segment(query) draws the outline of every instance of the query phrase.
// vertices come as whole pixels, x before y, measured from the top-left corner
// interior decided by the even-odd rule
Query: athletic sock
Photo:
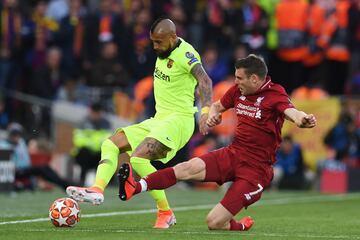
[[[157,190],[161,189],[165,189],[170,187],[176,184],[176,178],[174,170],[171,166],[170,168],[166,168],[158,171],[149,175],[145,178],[143,179],[147,184],[147,188],[148,190],[152,190],[157,189]]]
[[[230,230],[233,231],[244,231],[245,227],[242,223],[240,223],[233,219],[231,219],[230,222]]]
[[[130,163],[131,163],[133,168],[137,173],[140,177],[144,177],[153,173],[157,171],[156,168],[153,167],[148,159],[137,157],[131,157],[130,159]],[[149,192],[152,197],[156,202],[159,210],[166,211],[170,209],[166,196],[165,191],[163,190],[154,190]]]
[[[113,176],[117,168],[118,163],[119,149],[110,139],[106,139],[103,143],[101,147],[101,159],[102,159],[99,163],[96,174],[95,184],[91,187],[94,187],[102,190],[103,192],[106,187]]]

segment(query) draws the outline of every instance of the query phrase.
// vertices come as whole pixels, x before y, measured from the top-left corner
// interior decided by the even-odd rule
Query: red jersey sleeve
[[[236,93],[238,89],[236,85],[235,85],[229,89],[223,96],[220,100],[220,101],[222,105],[225,109],[233,108],[234,106],[235,99],[236,95]]]
[[[278,112],[283,113],[286,109],[290,108],[294,108],[294,106],[291,101],[291,100],[287,94],[283,87],[279,87],[278,90],[274,95],[275,107]]]

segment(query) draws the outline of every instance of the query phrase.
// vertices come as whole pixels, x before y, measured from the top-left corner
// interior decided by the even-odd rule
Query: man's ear
[[[251,82],[255,84],[259,79],[259,77],[257,75],[253,74],[251,74],[250,78]]]

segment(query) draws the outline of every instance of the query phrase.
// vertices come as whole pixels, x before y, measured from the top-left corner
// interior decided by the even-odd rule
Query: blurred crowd
[[[151,104],[151,80],[155,57],[148,34],[152,22],[159,17],[167,16],[173,20],[177,27],[177,34],[191,43],[201,54],[204,67],[212,79],[215,86],[232,76],[234,60],[249,53],[261,54],[267,61],[273,81],[283,84],[288,92],[300,97],[322,97],[329,95],[358,94],[360,90],[360,0],[208,0],[160,0],[156,1],[138,0],[2,0],[0,7],[1,14],[0,27],[0,87],[4,104],[4,110],[10,118],[33,126],[37,124],[45,127],[45,134],[49,134],[49,115],[47,110],[30,108],[13,99],[14,90],[23,93],[38,97],[50,103],[55,100],[65,100],[80,104],[88,105],[95,100],[103,101],[106,110],[135,121],[143,115],[153,114],[145,104]],[[32,116],[36,111],[37,117]]]
[[[360,0],[155,0],[0,0],[0,129],[7,129],[10,121],[20,122],[27,129],[37,129],[37,135],[51,139],[51,104],[60,100],[87,106],[96,111],[100,109],[132,121],[144,119],[153,114],[152,77],[156,57],[148,35],[152,21],[165,15],[175,22],[178,36],[190,42],[201,54],[203,66],[213,81],[215,101],[233,84],[234,61],[251,53],[262,55],[267,62],[272,80],[283,85],[294,98],[317,99],[335,95],[345,95],[356,96],[360,94]],[[188,146],[190,155],[199,154],[230,142],[236,119],[228,112],[223,115],[223,124],[214,129],[214,134],[204,139],[196,135]],[[83,148],[80,140],[74,155],[80,166],[85,158],[98,159],[97,149],[94,154]],[[41,104],[30,104],[17,96],[20,92],[32,97]],[[338,129],[326,138],[326,144],[330,146],[337,137]],[[84,175],[93,165],[83,166],[80,181],[84,182]],[[110,130],[105,123],[101,128],[92,126],[88,128]],[[74,141],[83,134],[80,130],[74,133]],[[290,136],[284,143],[291,146],[292,140]],[[290,172],[284,169],[283,175]]]

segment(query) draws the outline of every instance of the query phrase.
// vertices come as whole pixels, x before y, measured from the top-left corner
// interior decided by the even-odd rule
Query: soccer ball
[[[72,227],[78,223],[80,219],[80,209],[78,203],[74,200],[70,198],[60,198],[56,200],[55,200],[50,207],[49,212],[49,217],[54,226],[59,227]]]

